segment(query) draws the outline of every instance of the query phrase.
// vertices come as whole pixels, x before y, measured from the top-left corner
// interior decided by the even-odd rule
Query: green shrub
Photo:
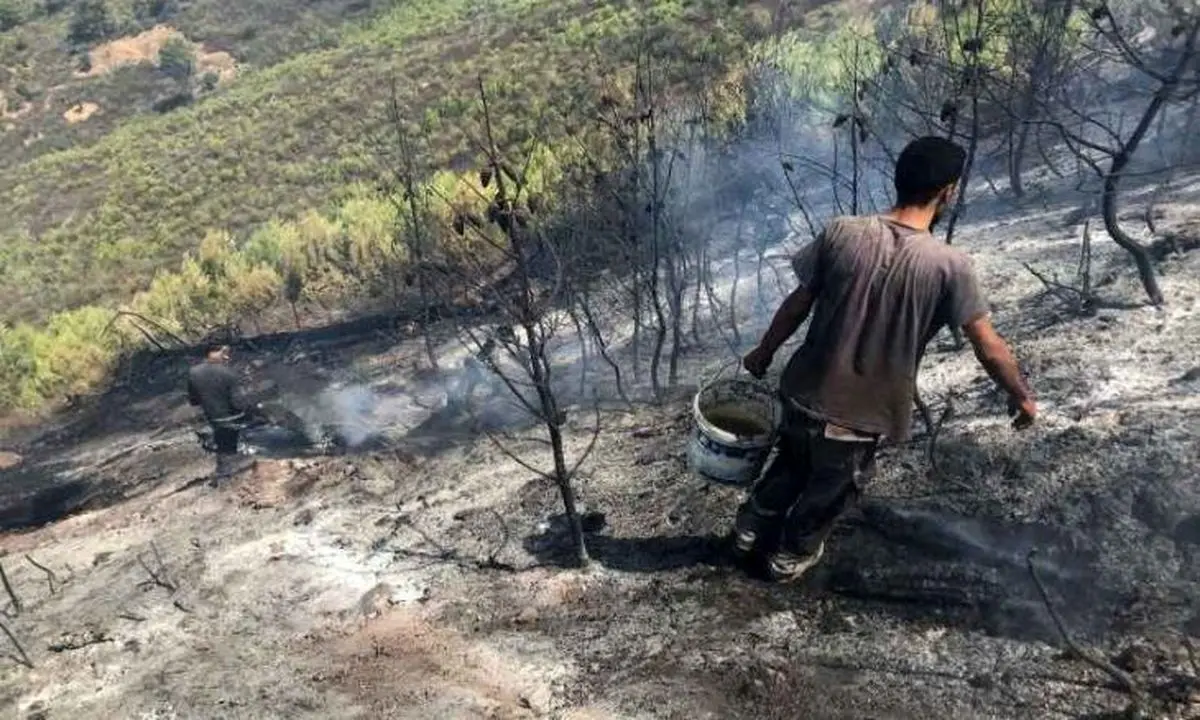
[[[15,28],[23,23],[26,19],[26,12],[25,3],[20,0],[0,0],[0,32],[5,32]]]
[[[109,10],[105,0],[78,0],[69,23],[67,39],[72,44],[80,46],[86,46],[106,39],[116,31],[116,24]]]
[[[124,335],[110,328],[113,312],[95,307],[85,307],[56,314],[43,329],[22,324],[12,328],[0,327],[0,410],[35,408],[48,400],[89,391],[107,378],[118,351],[125,343]]]
[[[179,35],[174,35],[167,40],[161,48],[158,56],[157,67],[163,74],[181,83],[188,83],[195,72],[196,62],[196,55],[191,43]]]
[[[140,23],[144,25],[152,25],[167,19],[177,10],[175,0],[134,0],[132,7],[133,16]]]

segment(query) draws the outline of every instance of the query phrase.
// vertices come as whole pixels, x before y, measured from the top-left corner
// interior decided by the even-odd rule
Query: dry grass
[[[63,113],[63,117],[66,122],[70,124],[74,124],[86,121],[101,111],[101,107],[97,104],[92,102],[82,102],[73,106]]]
[[[90,70],[75,74],[81,78],[95,78],[110,74],[121,67],[143,63],[155,63],[164,45],[174,37],[186,37],[182,32],[168,25],[158,25],[136,35],[119,38],[99,45],[89,51]],[[191,43],[196,56],[198,74],[214,72],[224,81],[230,80],[237,74],[237,63],[229,52],[206,48],[203,43]]]

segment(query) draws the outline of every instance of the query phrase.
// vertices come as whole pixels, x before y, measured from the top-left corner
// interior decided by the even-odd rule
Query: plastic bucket
[[[693,417],[695,428],[689,447],[689,463],[694,473],[709,480],[725,485],[746,486],[755,482],[774,444],[783,417],[783,407],[776,393],[763,383],[747,378],[715,379],[704,385],[693,399]]]

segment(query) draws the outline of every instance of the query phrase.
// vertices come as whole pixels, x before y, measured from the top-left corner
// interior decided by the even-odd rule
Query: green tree
[[[0,0],[0,32],[8,31],[20,25],[25,19],[22,4],[19,0]]]
[[[175,3],[170,0],[135,0],[132,6],[133,15],[138,22],[144,24],[150,24],[167,19],[175,10]]]
[[[76,45],[87,45],[103,40],[112,34],[116,28],[115,23],[104,0],[81,0],[75,7],[68,26],[68,41]]]
[[[195,73],[196,59],[195,53],[190,43],[181,36],[176,35],[168,39],[159,52],[158,61],[158,67],[161,72],[182,84],[187,84]]]

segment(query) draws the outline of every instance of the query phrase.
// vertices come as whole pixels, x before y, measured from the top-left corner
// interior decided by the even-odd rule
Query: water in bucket
[[[782,405],[772,389],[757,381],[746,379],[727,379],[711,382],[699,391],[693,400],[693,416],[695,429],[689,450],[689,461],[693,471],[702,477],[723,484],[742,486],[753,484],[773,446],[782,417]]]
[[[704,418],[715,427],[725,432],[740,437],[751,438],[771,434],[773,430],[769,421],[744,408],[737,405],[729,404],[703,410]]]

